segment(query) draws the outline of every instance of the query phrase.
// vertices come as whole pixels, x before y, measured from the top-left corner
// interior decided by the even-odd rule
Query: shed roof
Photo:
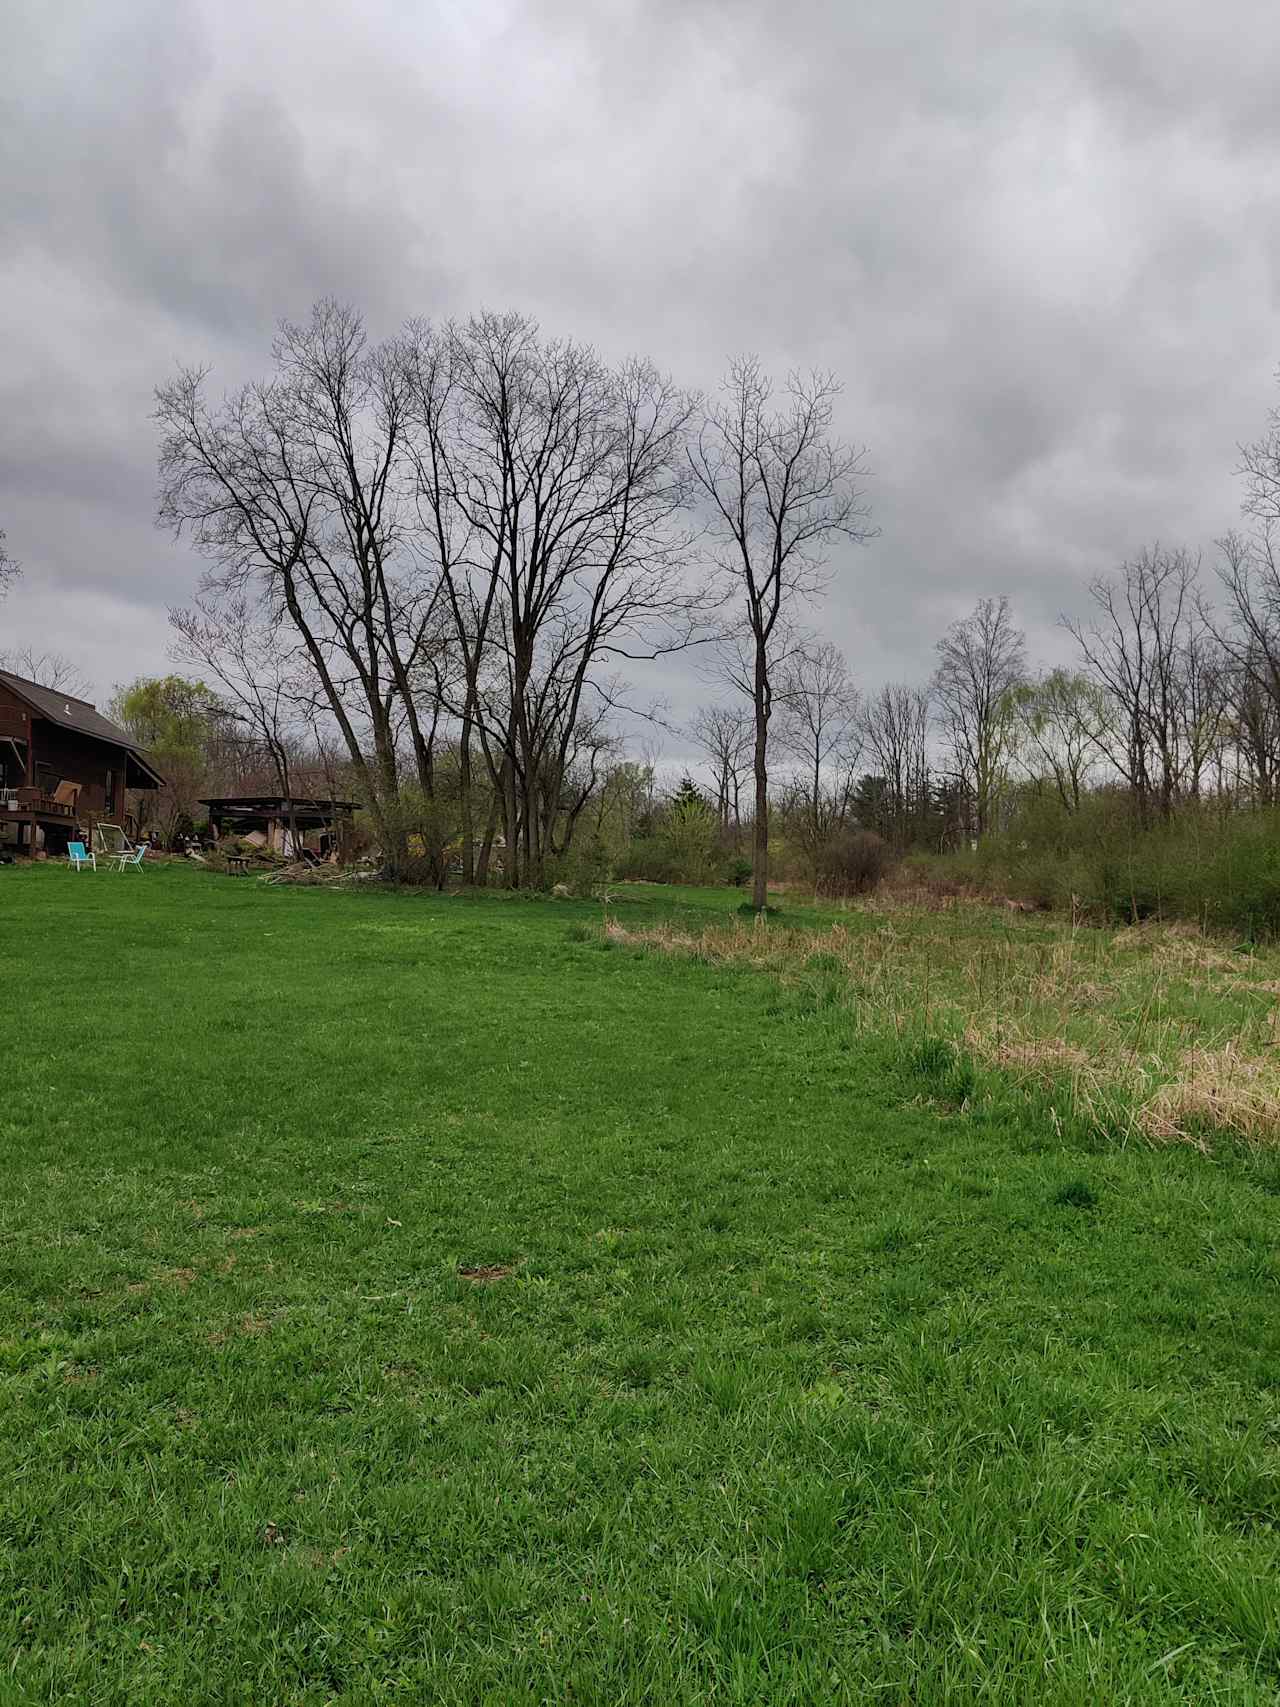
[[[301,830],[321,829],[329,827],[356,809],[356,802],[343,800],[254,795],[204,798],[200,803],[208,808],[216,826],[237,826],[243,830],[268,827],[272,822],[289,823]]]
[[[355,810],[358,802],[335,799],[319,799],[311,797],[285,797],[277,795],[247,795],[201,798],[200,804],[216,808],[239,809],[262,813],[276,810],[287,815],[289,808],[328,811]]]

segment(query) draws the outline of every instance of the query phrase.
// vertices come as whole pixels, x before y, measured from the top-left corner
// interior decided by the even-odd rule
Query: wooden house
[[[0,845],[30,854],[41,847],[52,853],[63,853],[69,841],[78,838],[91,845],[96,822],[125,825],[125,790],[161,788],[164,780],[128,733],[103,716],[89,702],[0,669]]]

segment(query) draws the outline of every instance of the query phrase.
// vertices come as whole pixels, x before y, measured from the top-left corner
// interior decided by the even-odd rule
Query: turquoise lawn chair
[[[88,866],[96,871],[96,857],[94,853],[87,851],[84,843],[79,841],[69,841],[67,853],[68,861],[72,869],[77,872],[83,867]]]

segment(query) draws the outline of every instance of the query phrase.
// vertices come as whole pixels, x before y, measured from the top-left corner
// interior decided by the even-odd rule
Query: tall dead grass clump
[[[1147,1137],[1157,1140],[1202,1143],[1205,1136],[1216,1131],[1257,1143],[1280,1142],[1280,1070],[1271,1059],[1243,1055],[1234,1043],[1218,1048],[1192,1048],[1182,1053],[1175,1077],[1159,1087],[1136,1111],[1135,1124]]]

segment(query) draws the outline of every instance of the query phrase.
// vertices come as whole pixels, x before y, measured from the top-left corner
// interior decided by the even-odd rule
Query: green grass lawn
[[[838,1003],[784,1001],[765,973],[602,943],[588,904],[291,890],[169,867],[128,876],[0,869],[5,1018],[0,1049],[0,1703],[894,1703],[1274,1702],[1280,1692],[1279,1170],[1245,1151],[1071,1143],[1026,1108],[947,1109],[920,1099],[893,1037],[855,1026]],[[641,925],[684,909],[697,924],[741,898],[623,890],[617,913]]]

